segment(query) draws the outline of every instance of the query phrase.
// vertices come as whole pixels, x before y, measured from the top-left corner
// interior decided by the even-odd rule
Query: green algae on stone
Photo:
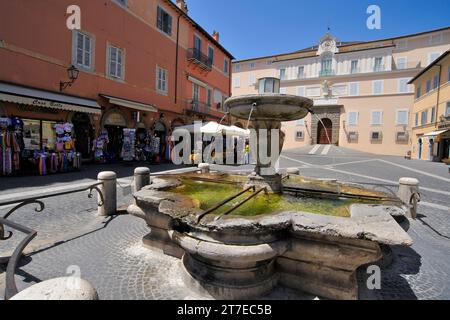
[[[231,213],[234,216],[245,216],[249,217],[276,213],[286,211],[300,211],[326,215],[349,217],[349,212],[348,207],[357,201],[337,199],[339,200],[308,198],[299,198],[288,195],[272,194],[266,194],[262,193],[249,201]],[[239,185],[224,184],[219,182],[209,182],[195,181],[187,179],[182,179],[183,185],[179,187],[172,189],[171,192],[181,194],[192,198],[202,210],[206,210],[215,206],[224,200],[242,191],[242,187]],[[237,198],[232,200],[220,208],[213,212],[213,214],[220,215],[224,213],[250,196],[253,193],[250,191]]]

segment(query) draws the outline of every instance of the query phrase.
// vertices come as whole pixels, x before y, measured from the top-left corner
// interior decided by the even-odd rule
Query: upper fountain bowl
[[[310,110],[313,106],[313,101],[307,98],[293,95],[266,93],[261,94],[255,94],[232,97],[226,100],[224,104],[225,108],[229,110],[231,115],[237,118],[254,121],[268,120],[281,122],[299,120],[305,118]],[[254,109],[252,113],[252,108]]]

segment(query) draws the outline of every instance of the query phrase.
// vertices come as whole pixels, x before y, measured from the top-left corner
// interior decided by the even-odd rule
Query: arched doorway
[[[163,158],[164,158],[166,149],[166,145],[167,131],[166,125],[161,121],[157,121],[154,125],[154,129],[153,131],[155,136],[159,138],[160,143],[159,144],[159,155]]]
[[[107,150],[111,158],[118,159],[120,156],[122,150],[123,138],[123,129],[127,128],[127,120],[123,112],[118,109],[112,109],[104,114],[102,123],[103,127],[107,130],[108,134],[109,142],[107,148]]]
[[[91,158],[91,143],[93,140],[93,130],[90,119],[89,115],[85,113],[78,112],[73,114],[71,121],[73,123],[74,127],[75,147],[77,151],[82,154],[82,159],[86,159],[86,160]]]
[[[320,144],[331,144],[332,136],[332,130],[333,125],[331,120],[327,118],[325,118],[318,122],[317,143]]]

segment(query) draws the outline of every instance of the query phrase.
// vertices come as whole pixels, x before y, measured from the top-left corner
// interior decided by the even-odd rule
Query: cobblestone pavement
[[[83,278],[91,282],[97,289],[101,299],[209,299],[187,289],[181,279],[180,261],[141,247],[141,238],[150,231],[142,220],[126,215],[109,218],[100,218],[95,215],[96,201],[87,199],[86,194],[76,194],[68,200],[55,199],[47,203],[47,208],[43,213],[17,212],[13,220],[38,230],[40,238],[35,240],[35,252],[30,255],[19,271],[17,279],[20,290],[41,280],[67,275],[67,268],[74,265],[79,267]],[[409,235],[415,240],[412,248],[393,247],[393,263],[382,269],[382,290],[368,290],[365,284],[367,278],[366,269],[359,270],[360,298],[365,299],[450,299],[450,205],[450,184],[444,180],[450,177],[442,164],[406,160],[396,157],[382,157],[332,148],[328,157],[308,156],[308,149],[286,153],[280,164],[282,168],[297,166],[305,176],[321,178],[336,178],[347,182],[384,184],[392,188],[393,182],[404,176],[416,177],[427,190],[422,190],[422,203],[419,207],[419,219],[410,222]],[[314,297],[279,288],[265,299],[310,299]],[[123,196],[119,190],[120,202],[124,204],[130,201],[129,195]],[[0,269],[0,295],[2,296],[4,272]],[[125,179],[133,172],[130,168],[120,176]],[[221,167],[227,170],[240,170],[235,167]],[[0,252],[6,248],[0,241]],[[39,182],[34,187],[39,189]]]

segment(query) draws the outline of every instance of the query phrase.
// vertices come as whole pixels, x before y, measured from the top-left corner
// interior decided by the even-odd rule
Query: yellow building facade
[[[416,159],[432,161],[441,161],[450,159],[450,61],[450,50],[448,50],[409,82],[414,85],[415,91],[415,98],[413,107],[412,140],[412,158]]]

